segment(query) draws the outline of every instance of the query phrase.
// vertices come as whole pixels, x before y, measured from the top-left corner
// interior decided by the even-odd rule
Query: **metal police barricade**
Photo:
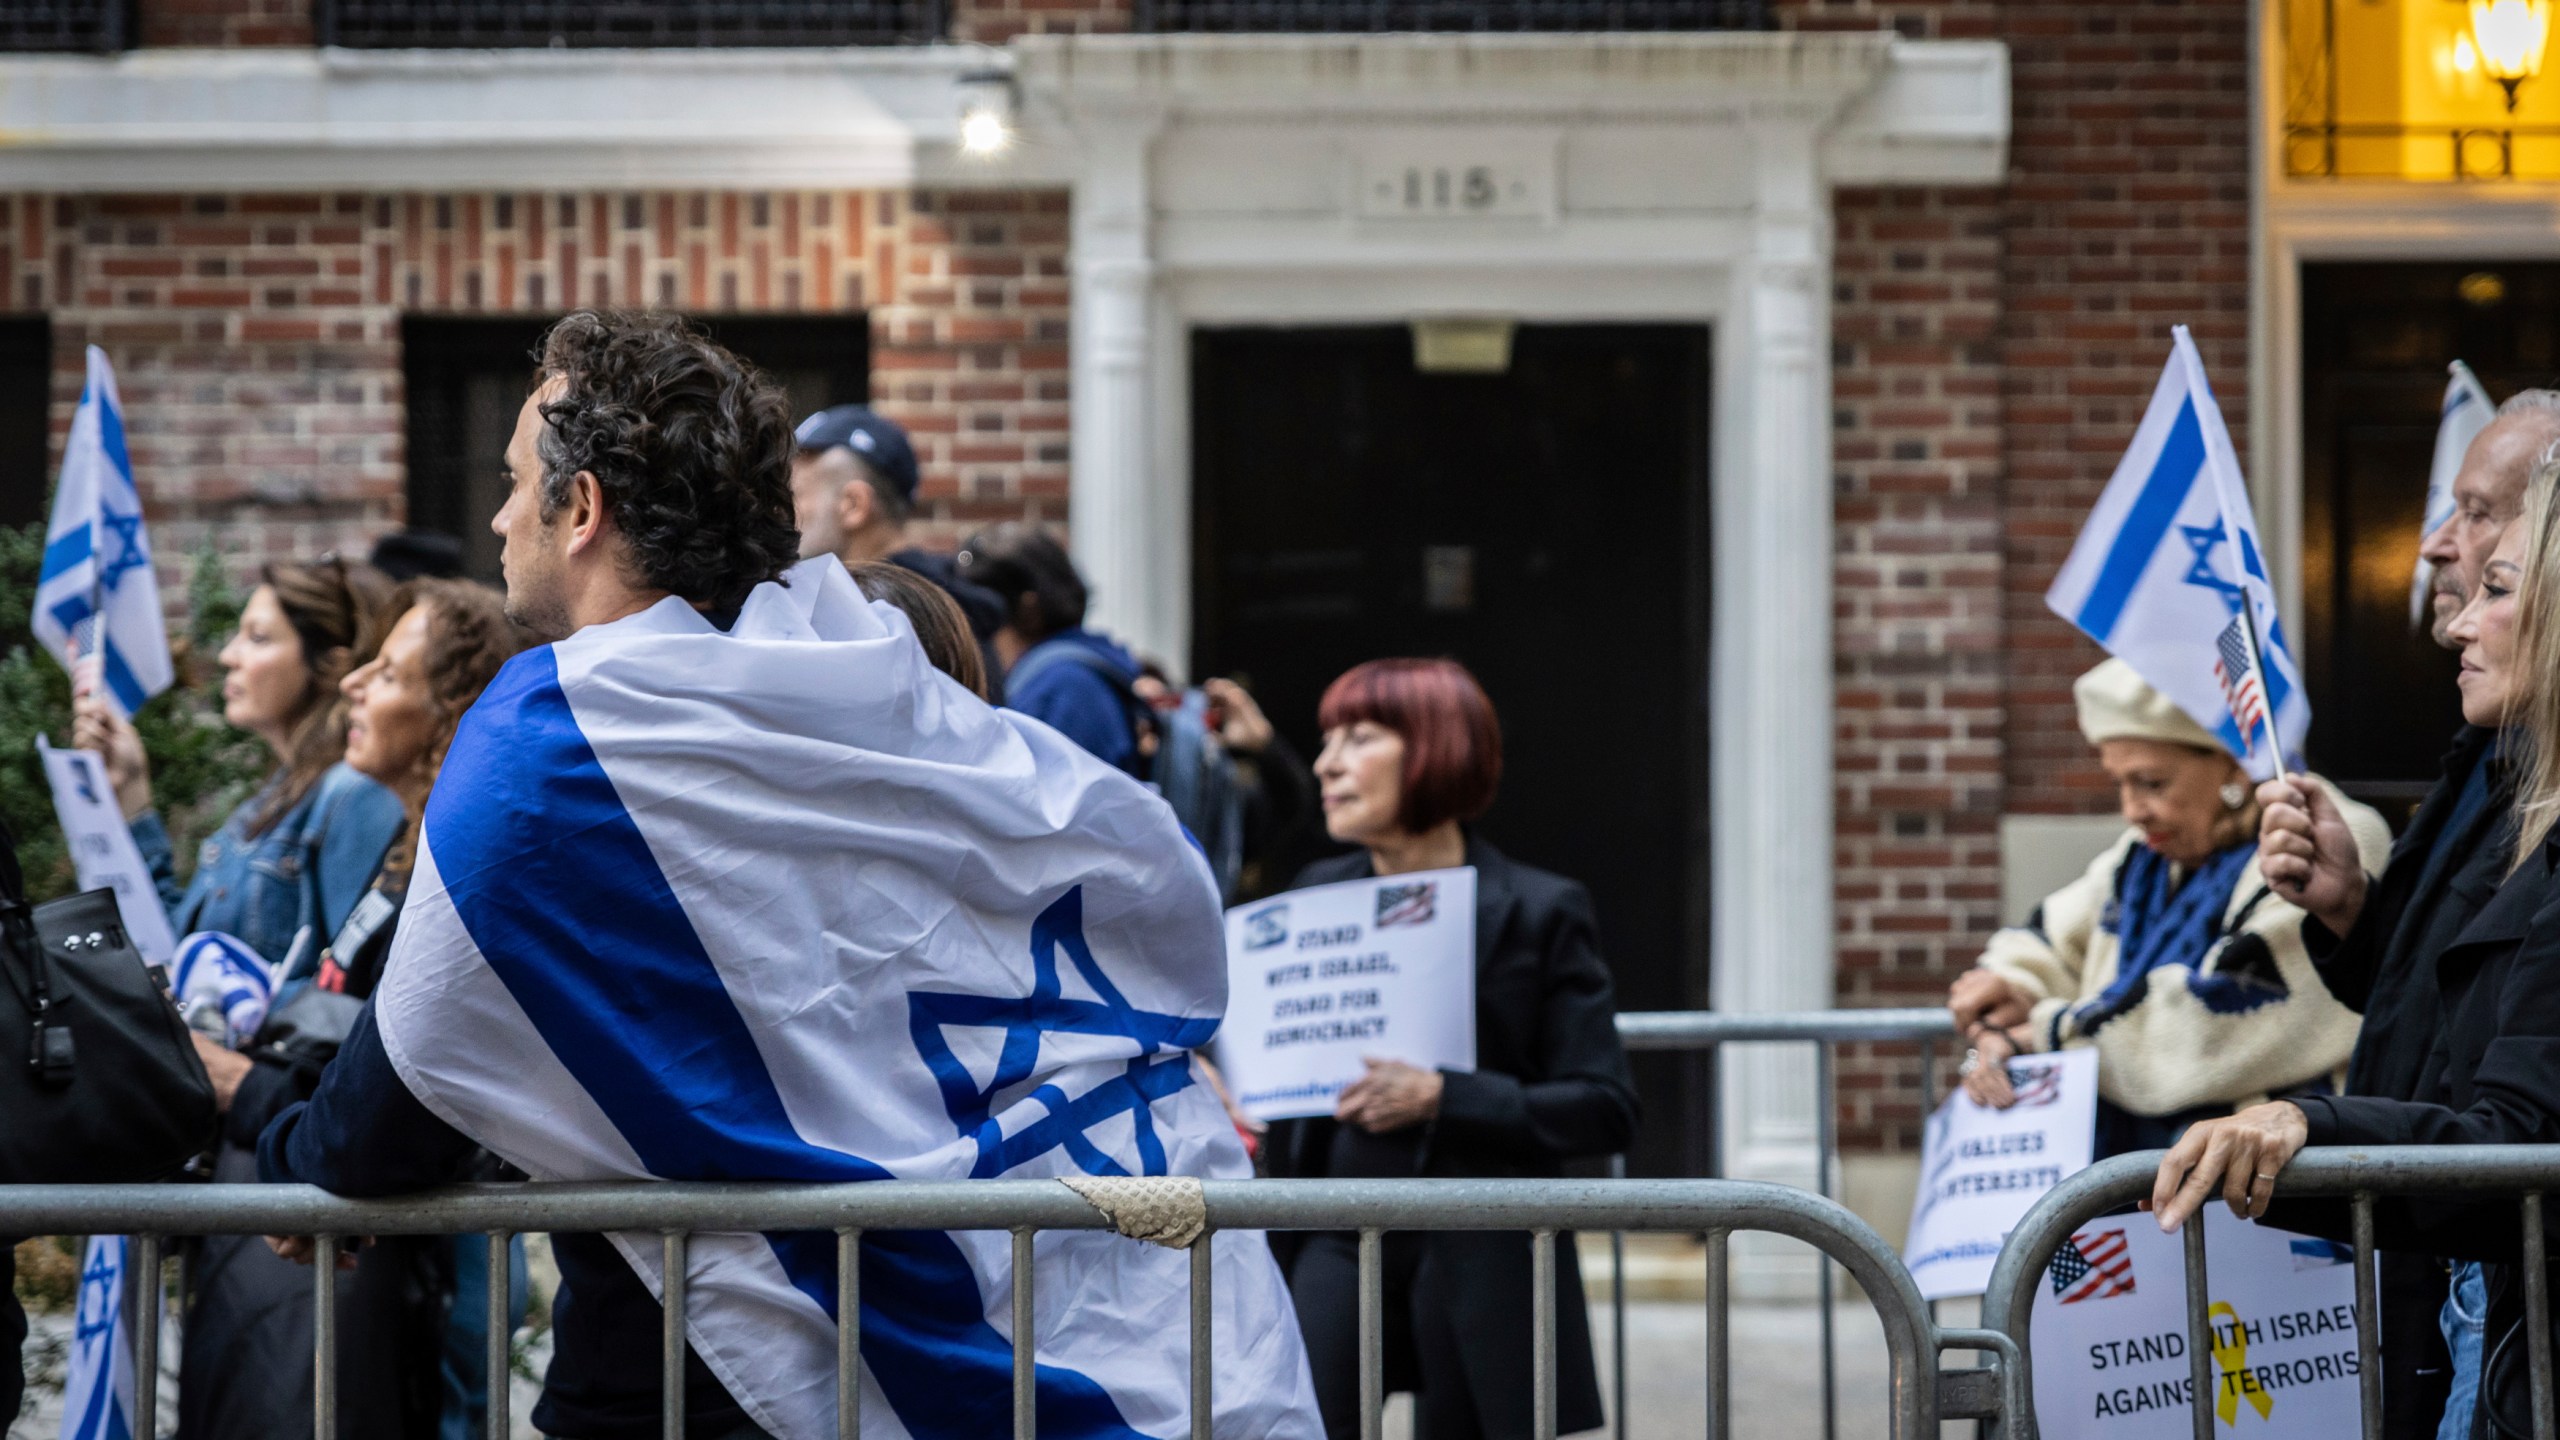
[[[216,1234],[313,1235],[316,1434],[336,1435],[336,1262],[348,1236],[467,1233],[489,1234],[489,1437],[508,1436],[509,1237],[522,1232],[655,1232],[664,1238],[662,1417],[669,1440],[682,1435],[688,1237],[697,1232],[832,1231],[839,1237],[837,1380],[842,1438],[859,1435],[859,1245],[866,1230],[1007,1230],[1013,1237],[1012,1333],[1031,1330],[1033,1236],[1040,1230],[1112,1228],[1099,1206],[1054,1180],[818,1184],[525,1184],[468,1186],[397,1200],[347,1200],[302,1185],[0,1186],[0,1234],[103,1233],[133,1235],[133,1270],[157,1285],[164,1236]],[[1938,1328],[1895,1252],[1841,1205],[1792,1187],[1748,1182],[1495,1180],[1249,1181],[1201,1184],[1202,1239],[1220,1229],[1357,1231],[1363,1440],[1379,1440],[1383,1401],[1382,1235],[1391,1231],[1529,1231],[1533,1248],[1534,1434],[1542,1440],[1556,1436],[1556,1302],[1552,1239],[1561,1229],[1704,1233],[1708,1264],[1709,1438],[1730,1440],[1726,1242],[1735,1230],[1776,1233],[1808,1243],[1850,1271],[1877,1310],[1889,1354],[1888,1433],[1897,1440],[1935,1440],[1939,1419],[1986,1415],[2021,1403],[1992,1393],[1993,1369],[1936,1373],[1940,1350],[1985,1350],[2001,1357],[1997,1376],[2018,1374],[2006,1336]],[[1190,1280],[1192,1440],[1211,1440],[1211,1271],[1208,1245],[1193,1241]],[[1014,1440],[1034,1440],[1033,1351],[1013,1349]],[[157,1324],[137,1325],[137,1374],[157,1373]],[[136,1434],[155,1434],[155,1385],[137,1385]]]
[[[2279,1198],[2347,1197],[2350,1201],[2362,1435],[2371,1440],[2382,1436],[2373,1206],[2376,1197],[2414,1195],[2513,1196],[2519,1207],[2535,1440],[2555,1440],[2544,1195],[2560,1187],[2560,1147],[2508,1146],[2412,1147],[2324,1147],[2303,1150],[2282,1172],[2273,1188]],[[2010,1235],[1997,1261],[1985,1300],[1984,1327],[2010,1337],[2018,1356],[2006,1393],[2003,1440],[2035,1440],[2038,1430],[2032,1403],[2032,1357],[2028,1338],[2033,1306],[2057,1249],[2088,1221],[2150,1196],[2163,1151],[2116,1156],[2068,1178],[2042,1198]],[[2191,1223],[2183,1228],[2186,1345],[2193,1430],[2199,1440],[2215,1435],[2215,1394],[2203,1225]]]
[[[1816,1059],[1816,1194],[1833,1198],[1836,1143],[1836,1047],[1842,1043],[1919,1042],[1919,1107],[1925,1115],[1936,1098],[1937,1042],[1953,1035],[1952,1017],[1943,1007],[1757,1013],[1708,1011],[1632,1012],[1616,1017],[1621,1040],[1629,1052],[1705,1052],[1711,1057],[1727,1043],[1793,1043],[1813,1045]],[[1614,1440],[1626,1440],[1627,1397],[1625,1264],[1623,1237],[1614,1231],[1610,1237],[1612,1264],[1612,1431]],[[1828,1256],[1817,1261],[1822,1434],[1828,1440],[1837,1436],[1837,1371],[1834,1305]],[[1707,1109],[1709,1176],[1724,1176],[1720,1104]],[[1624,1175],[1624,1156],[1612,1157],[1612,1175]]]

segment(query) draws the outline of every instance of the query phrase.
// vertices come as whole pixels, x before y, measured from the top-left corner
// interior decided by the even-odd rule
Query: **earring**
[[[2219,797],[2227,809],[2236,811],[2244,806],[2250,794],[2250,788],[2242,782],[2232,781],[2222,785],[2219,790]]]

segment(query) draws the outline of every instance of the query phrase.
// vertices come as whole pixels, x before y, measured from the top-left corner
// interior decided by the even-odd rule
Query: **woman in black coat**
[[[2236,1213],[2332,1238],[2348,1239],[2351,1224],[2343,1201],[2270,1201],[2275,1178],[2304,1145],[2560,1144],[2560,893],[2551,882],[2560,861],[2560,832],[2551,825],[2560,792],[2560,669],[2560,515],[2548,466],[2529,486],[2528,509],[2483,568],[2480,588],[2451,629],[2465,644],[2461,682],[2468,717],[2504,716],[2530,734],[2513,823],[2491,846],[2514,861],[2493,895],[2432,959],[2433,1004],[2398,1014],[2369,1013],[2367,1024],[2409,1027],[2415,1034],[2367,1035],[2362,1045],[2418,1053],[2406,1099],[2364,1094],[2297,1096],[2194,1126],[2163,1159],[2151,1203],[2164,1229],[2175,1229],[2219,1192]],[[2385,1197],[2374,1207],[2377,1246],[2455,1262],[2441,1327],[2453,1368],[2439,1434],[2445,1440],[2531,1433],[2520,1274],[2521,1221],[2513,1198]],[[2517,584],[2528,559],[2538,573]],[[2307,837],[2317,862],[2321,835]]]
[[[1461,827],[1490,805],[1500,774],[1500,733],[1490,702],[1471,675],[1452,661],[1384,660],[1354,668],[1328,689],[1318,715],[1327,741],[1315,767],[1330,835],[1361,850],[1307,867],[1297,886],[1468,865],[1476,868],[1476,1070],[1428,1071],[1380,1057],[1337,1098],[1335,1117],[1274,1124],[1264,1150],[1275,1177],[1561,1177],[1565,1160],[1625,1150],[1638,1115],[1588,894],[1579,883],[1514,862]],[[1384,1246],[1386,1385],[1416,1393],[1416,1440],[1512,1440],[1533,1428],[1532,1259],[1524,1233],[1388,1234]],[[1360,1434],[1356,1236],[1321,1232],[1280,1244],[1329,1437],[1347,1440]],[[1598,1427],[1603,1418],[1572,1236],[1556,1237],[1558,1427],[1566,1432]]]

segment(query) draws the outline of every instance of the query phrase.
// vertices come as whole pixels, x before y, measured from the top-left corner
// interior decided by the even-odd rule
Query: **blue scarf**
[[[2118,873],[2117,895],[2100,925],[2119,936],[2118,971],[2106,991],[2075,1014],[2085,1034],[2141,998],[2151,969],[2172,963],[2200,967],[2222,934],[2222,920],[2241,874],[2256,853],[2254,839],[2215,852],[2180,882],[2173,877],[2171,862],[2147,845],[2136,844]]]

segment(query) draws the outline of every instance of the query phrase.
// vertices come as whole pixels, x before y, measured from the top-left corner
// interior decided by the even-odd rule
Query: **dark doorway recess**
[[[2312,765],[2401,824],[2434,775],[2447,741],[2460,723],[2455,659],[2409,623],[2408,587],[2422,526],[2425,491],[2450,361],[2465,360],[2496,400],[2560,379],[2560,264],[2306,264],[2302,276],[2305,670],[2315,717],[2307,747]]]
[[[1483,833],[1518,859],[1582,880],[1592,891],[1622,1010],[1691,1008],[1707,1001],[1706,693],[1709,346],[1702,326],[1523,326],[1506,374],[1419,374],[1405,328],[1201,330],[1192,339],[1195,475],[1194,674],[1245,678],[1283,732],[1311,758],[1316,752],[1315,705],[1328,681],[1354,663],[1387,655],[1454,656],[1480,676],[1502,715],[1506,774]],[[1638,1056],[1646,1112],[1638,1172],[1704,1174],[1708,1067],[1682,1056]]]
[[[531,382],[536,348],[555,317],[476,319],[407,317],[402,325],[408,416],[408,495],[410,526],[460,537],[470,575],[497,581],[499,542],[487,527],[507,492],[503,456]],[[717,340],[767,372],[788,391],[794,420],[830,404],[867,401],[869,333],[862,316],[813,318],[702,318],[699,322]]]
[[[0,477],[0,525],[19,526],[43,521],[54,478],[49,459],[49,425],[53,378],[52,336],[48,318],[42,315],[0,316]]]

